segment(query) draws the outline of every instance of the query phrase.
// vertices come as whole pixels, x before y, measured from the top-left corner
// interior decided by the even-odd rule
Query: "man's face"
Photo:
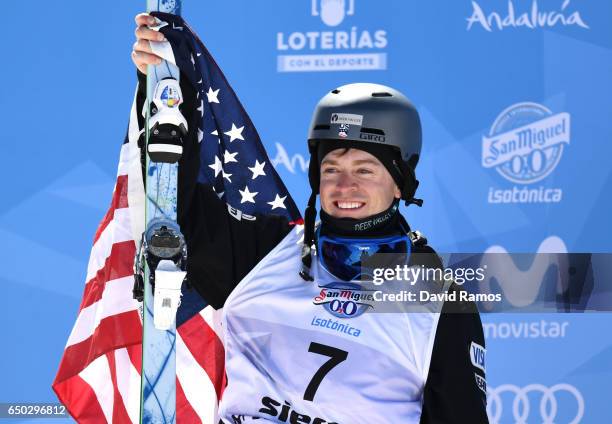
[[[394,198],[401,198],[401,193],[390,174],[381,162],[374,156],[364,151],[356,149],[337,149],[328,153],[322,160],[320,172],[320,200],[322,209],[331,216],[339,218],[364,218],[382,212],[390,206]]]

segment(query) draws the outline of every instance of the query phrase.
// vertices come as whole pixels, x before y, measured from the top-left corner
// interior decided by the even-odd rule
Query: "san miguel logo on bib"
[[[371,303],[375,300],[372,292],[361,289],[359,285],[352,283],[337,282],[319,286],[320,290],[319,294],[313,298],[313,304],[323,306],[326,311],[332,315],[339,318],[351,318],[356,317],[364,313],[368,308],[373,307]]]
[[[511,106],[501,112],[492,125],[488,134],[482,137],[482,164],[484,168],[495,169],[500,176],[512,183],[521,184],[508,189],[489,187],[488,203],[556,203],[561,201],[563,190],[544,185],[534,186],[552,173],[561,160],[565,149],[570,142],[570,114],[565,112],[554,113],[543,105],[524,101]]]
[[[346,18],[356,15],[356,0],[310,0],[310,15],[319,19],[312,21],[312,27],[306,28],[300,28],[293,31],[277,33],[277,72],[309,72],[332,71],[369,70],[383,70],[387,68],[387,31],[383,29],[359,28],[355,22],[346,23]],[[301,4],[304,12],[308,11],[307,0],[302,0],[296,4]],[[371,22],[367,20],[367,14],[362,21],[370,26]],[[321,23],[325,26],[323,30],[317,28]]]

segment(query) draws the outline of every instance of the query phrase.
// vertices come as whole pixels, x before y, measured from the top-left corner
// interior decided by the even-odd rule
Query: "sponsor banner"
[[[532,156],[536,149],[545,150],[558,144],[563,143],[569,143],[569,125],[570,117],[568,113],[560,113],[527,125],[522,126],[513,130],[499,134],[493,137],[483,136],[483,160],[482,165],[486,168],[496,167],[506,162],[512,161],[515,156]],[[531,160],[540,160],[537,156]]]
[[[387,67],[387,57],[386,53],[362,53],[360,54],[331,54],[309,55],[279,55],[277,65],[278,72],[306,72],[329,71],[368,70],[385,70]]]
[[[277,72],[312,72],[345,71],[381,70],[387,69],[387,55],[386,50],[388,46],[387,30],[378,28],[361,28],[349,23],[345,25],[345,17],[356,15],[356,0],[311,0],[310,9],[310,15],[319,19],[328,29],[324,31],[317,30],[315,25],[306,29],[300,28],[287,32],[278,32],[276,37],[277,67]],[[307,6],[297,10],[307,11]],[[307,2],[300,2],[305,6]]]
[[[487,198],[488,204],[529,203],[559,203],[563,198],[563,189],[558,187],[550,187],[545,184],[534,187],[529,185],[542,181],[552,173],[561,161],[565,148],[570,145],[571,133],[571,115],[567,112],[554,113],[543,105],[533,102],[521,102],[510,106],[501,112],[492,124],[488,134],[482,136],[481,166],[486,169],[493,169],[506,180],[512,183],[524,185],[509,188],[499,187],[489,187]]]
[[[571,4],[570,0],[539,2],[535,0],[510,0],[506,3],[498,2],[471,1],[472,11],[470,16],[466,18],[468,31],[475,27],[479,27],[488,32],[501,31],[507,28],[523,28],[532,30],[540,28],[546,28],[571,26],[589,29],[589,25],[585,21],[578,10]]]
[[[491,424],[514,422],[519,423],[537,422],[550,423],[567,423],[576,424],[581,422],[585,412],[585,402],[581,392],[573,385],[566,383],[560,383],[550,386],[538,383],[532,383],[521,387],[514,384],[501,384],[494,387],[487,387],[487,412]]]
[[[498,189],[493,187],[489,187],[487,199],[488,203],[493,204],[504,203],[508,204],[515,203],[559,203],[562,199],[563,191],[559,188],[548,188],[541,186],[533,188],[513,186],[511,189]]]
[[[287,151],[283,144],[277,142],[275,143],[276,153],[271,160],[272,165],[277,169],[283,168],[291,174],[307,174],[309,165],[310,158],[309,155],[304,155],[297,153],[291,155]]]
[[[567,321],[544,320],[542,319],[533,321],[519,321],[483,323],[483,328],[485,340],[498,339],[554,339],[565,338],[568,334],[568,328],[571,324]]]

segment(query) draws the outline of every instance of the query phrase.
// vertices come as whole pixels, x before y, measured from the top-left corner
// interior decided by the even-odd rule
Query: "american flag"
[[[137,303],[132,296],[134,255],[144,227],[144,209],[145,197],[138,143],[140,134],[135,99],[131,111],[127,135],[121,150],[116,183],[110,207],[96,232],[88,266],[85,288],[77,319],[68,340],[53,387],[58,397],[76,421],[86,423],[135,423],[139,421],[142,326]],[[170,25],[161,30],[171,44],[174,58],[183,75],[196,90],[202,119],[199,128],[193,128],[200,144],[200,166],[198,181],[213,186],[219,197],[233,207],[251,215],[272,213],[286,216],[292,223],[301,220],[298,210],[269,159],[253,124],[219,68],[200,40],[181,18],[173,15],[155,14]],[[208,306],[193,290],[185,290],[177,318],[177,391],[177,422],[217,424],[217,406],[225,385],[224,352],[219,323],[221,313]]]

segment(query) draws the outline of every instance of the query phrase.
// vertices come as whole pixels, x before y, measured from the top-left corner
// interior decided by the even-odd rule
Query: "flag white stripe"
[[[134,282],[133,276],[107,281],[105,289],[100,300],[81,310],[68,340],[67,345],[68,346],[81,342],[91,336],[102,319],[118,314],[137,309],[139,304],[133,297],[132,291]]]
[[[216,310],[211,306],[206,306],[200,313],[200,314],[206,322],[210,328],[214,331],[223,344],[224,342],[222,327],[222,318],[223,308]]]
[[[79,376],[89,385],[96,395],[99,404],[108,423],[112,422],[113,411],[114,391],[107,357],[103,355],[90,363],[84,370],[79,373]]]
[[[122,149],[122,155],[125,154],[125,159],[128,164],[127,177],[128,175],[128,198],[129,212],[132,219],[130,220],[132,237],[138,248],[145,226],[144,218],[145,216],[145,194],[141,163],[141,150],[138,146],[138,142],[141,132],[138,126],[138,122],[136,108],[136,93],[135,93],[130,115],[130,119],[128,129],[128,138],[129,142]]]
[[[133,240],[130,229],[130,211],[126,208],[115,209],[113,219],[107,225],[92,248],[88,266],[86,281],[90,281],[104,265],[107,258],[110,256],[113,245],[121,242]]]
[[[123,144],[120,151],[119,161],[117,173],[117,176],[127,175],[129,168],[130,165],[129,160],[129,156],[128,154],[129,148],[128,144]]]
[[[141,379],[139,373],[134,367],[130,359],[127,349],[123,348],[115,350],[115,356],[117,387],[132,423],[138,423],[140,415],[140,397]]]
[[[190,404],[203,423],[215,423],[219,422],[217,405],[218,403],[215,390],[209,375],[199,366],[177,331],[176,346],[176,352],[177,368],[176,366],[177,377],[184,391],[187,400]],[[214,405],[214,409],[210,407]]]

